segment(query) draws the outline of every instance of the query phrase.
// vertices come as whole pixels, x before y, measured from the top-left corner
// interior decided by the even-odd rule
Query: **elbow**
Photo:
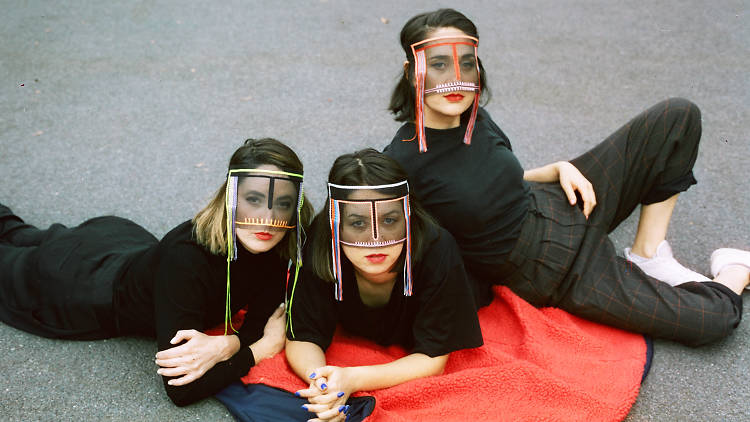
[[[189,385],[181,386],[172,386],[167,384],[165,379],[165,389],[166,393],[169,398],[175,405],[179,407],[183,407],[192,404],[202,397],[197,397],[192,390]]]

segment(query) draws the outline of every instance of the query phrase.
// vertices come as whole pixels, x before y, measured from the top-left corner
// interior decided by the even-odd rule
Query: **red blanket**
[[[536,309],[504,287],[496,287],[496,297],[491,305],[480,310],[479,317],[485,344],[481,348],[458,351],[451,354],[443,375],[420,379],[382,390],[359,393],[374,396],[376,400],[375,410],[368,419],[374,421],[615,421],[623,420],[637,397],[646,359],[646,344],[642,336],[590,322],[553,308]],[[326,354],[329,365],[348,366],[384,363],[406,355],[400,347],[383,347],[338,332]],[[245,383],[261,383],[292,391],[308,387],[291,370],[282,353],[257,365],[241,380]]]

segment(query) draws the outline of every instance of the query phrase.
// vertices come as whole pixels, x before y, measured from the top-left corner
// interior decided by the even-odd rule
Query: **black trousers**
[[[55,223],[44,231],[27,224],[0,203],[0,321],[19,329],[44,337],[91,340],[118,336],[113,297],[115,286],[133,251],[154,244],[157,240],[144,229],[129,220],[111,216],[94,218],[72,228]]]
[[[570,206],[559,184],[532,184],[530,211],[523,225],[519,240],[509,258],[507,284],[516,294],[536,306],[555,306],[587,319],[624,329],[695,346],[715,341],[729,334],[742,318],[742,299],[722,284],[711,282],[690,282],[674,287],[646,275],[635,265],[618,256],[608,235],[639,205],[661,202],[695,184],[692,170],[697,154],[701,131],[700,111],[692,102],[678,98],[664,101],[643,112],[591,150],[571,161],[595,187],[597,205],[587,221],[578,207]]]

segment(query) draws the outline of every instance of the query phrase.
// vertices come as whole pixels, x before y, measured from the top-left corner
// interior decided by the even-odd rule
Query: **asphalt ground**
[[[222,183],[230,154],[247,137],[273,136],[291,145],[306,163],[306,191],[316,207],[321,206],[328,167],[337,155],[367,146],[384,147],[398,127],[385,108],[404,59],[398,43],[399,29],[413,14],[456,3],[420,1],[343,2],[338,0],[274,2],[94,1],[57,2],[1,0],[0,7],[0,200],[29,222],[44,228],[55,221],[74,226],[90,217],[113,214],[132,219],[159,236],[193,215]],[[703,139],[695,171],[699,184],[680,196],[668,237],[681,263],[708,274],[710,252],[719,247],[750,248],[750,182],[748,160],[750,149],[750,28],[747,1],[569,1],[539,0],[535,1],[463,1],[459,6],[480,28],[480,49],[494,97],[487,108],[510,138],[525,169],[573,157],[591,147],[643,109],[669,96],[683,96],[699,104],[703,114]],[[225,408],[213,398],[179,409],[167,399],[153,363],[156,344],[148,339],[125,338],[88,342],[47,340],[0,325],[0,420],[232,420]],[[652,370],[627,421],[734,421],[750,419],[750,325],[747,320],[727,339],[699,350],[657,340]],[[612,236],[620,250],[633,239],[637,218],[628,219]]]

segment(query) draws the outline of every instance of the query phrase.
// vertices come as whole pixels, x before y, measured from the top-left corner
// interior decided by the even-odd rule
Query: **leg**
[[[674,98],[659,103],[637,116],[591,150],[571,161],[594,186],[598,204],[591,216],[592,223],[612,232],[639,204],[656,206],[646,211],[646,219],[653,213],[659,220],[670,216],[674,203],[669,203],[673,196],[685,190],[696,182],[691,171],[697,155],[701,132],[700,110],[694,104],[684,99]],[[657,232],[666,231],[669,218],[661,224]]]
[[[561,286],[565,293],[557,304],[562,309],[591,320],[620,328],[650,335],[657,338],[669,339],[693,346],[710,343],[727,336],[740,321],[742,313],[742,301],[736,291],[718,282],[687,282],[674,287],[648,276],[637,266],[616,255],[613,244],[603,232],[586,234],[580,254]],[[738,275],[726,273],[721,275],[738,279]],[[745,285],[748,280],[745,273]]]
[[[31,225],[25,223],[21,218],[17,216],[6,206],[0,204],[0,243],[4,243],[20,247],[31,246],[38,246],[46,239],[50,239],[62,233],[68,229],[64,226],[57,223],[53,224],[46,230],[41,230]]]
[[[677,201],[678,194],[675,194],[667,200],[660,202],[642,206],[640,216],[637,232],[633,243],[632,252],[642,257],[647,258],[653,257],[659,244],[666,239],[666,234],[673,210]]]

